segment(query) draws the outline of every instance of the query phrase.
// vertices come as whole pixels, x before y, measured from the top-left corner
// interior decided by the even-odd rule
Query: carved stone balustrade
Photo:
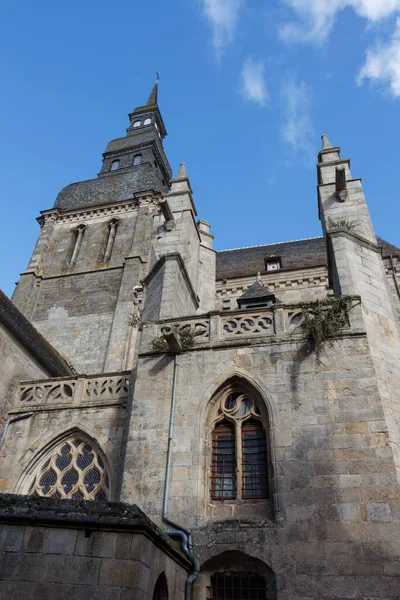
[[[119,404],[127,400],[129,392],[130,372],[97,375],[50,379],[34,381],[21,382],[14,406],[17,411],[24,411],[43,408],[49,409],[64,408],[74,406],[85,406]]]
[[[193,335],[193,348],[225,346],[258,343],[263,339],[267,344],[268,340],[277,341],[288,338],[299,339],[305,336],[300,326],[303,320],[301,304],[280,304],[266,309],[254,310],[228,311],[214,312],[203,315],[178,319],[168,319],[161,322],[149,322],[144,324],[141,343],[140,353],[146,353],[164,350],[160,346],[154,345],[154,341],[161,337],[167,329],[174,327],[178,334],[189,330]],[[364,326],[358,297],[354,297],[355,304],[350,313],[350,325],[343,330],[343,334],[364,333]]]

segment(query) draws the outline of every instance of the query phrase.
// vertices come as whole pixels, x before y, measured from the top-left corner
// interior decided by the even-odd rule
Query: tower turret
[[[168,192],[172,171],[163,147],[163,140],[167,134],[163,119],[158,104],[158,81],[156,81],[149,96],[147,103],[134,109],[129,115],[129,124],[124,137],[115,139],[109,142],[103,155],[103,164],[97,179],[88,180],[70,185],[62,190],[56,200],[55,207],[66,210],[132,199],[136,195],[145,192],[153,192],[157,194],[164,194]]]

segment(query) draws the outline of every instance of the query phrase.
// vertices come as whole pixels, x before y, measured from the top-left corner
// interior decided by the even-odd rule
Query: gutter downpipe
[[[162,519],[165,523],[174,528],[163,531],[169,536],[179,538],[181,542],[181,549],[191,561],[194,568],[192,573],[188,578],[185,585],[185,600],[191,600],[192,596],[192,585],[198,576],[200,568],[200,564],[193,552],[192,539],[191,532],[181,525],[174,522],[167,517],[168,499],[172,450],[172,446],[174,423],[174,419],[176,399],[176,386],[178,362],[178,354],[174,353],[173,385],[172,389],[171,406],[169,427],[167,453],[167,458],[164,489],[164,494],[162,512]]]
[[[4,442],[9,426],[12,423],[23,419],[31,417],[34,413],[32,412],[26,412],[28,413],[23,413],[15,416],[8,419],[5,424],[3,430],[0,440],[0,450]]]

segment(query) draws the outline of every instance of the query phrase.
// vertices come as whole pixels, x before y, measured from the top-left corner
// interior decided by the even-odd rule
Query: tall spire
[[[157,105],[158,91],[158,78],[157,78],[150,94],[147,102],[146,106],[153,106]]]
[[[321,136],[322,142],[322,149],[324,150],[332,148],[332,145],[328,138],[326,134],[324,134]]]

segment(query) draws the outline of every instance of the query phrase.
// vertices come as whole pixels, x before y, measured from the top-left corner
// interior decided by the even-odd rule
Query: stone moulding
[[[144,323],[142,343],[140,354],[154,353],[151,340],[162,335],[166,326],[175,328],[178,332],[187,329],[194,333],[194,344],[192,350],[203,348],[214,348],[220,346],[243,345],[262,342],[269,343],[299,340],[304,339],[304,334],[300,327],[303,319],[301,304],[279,304],[267,309],[234,311],[220,311],[192,317],[184,317],[180,319],[169,319],[161,321]],[[344,328],[341,336],[356,335],[365,335],[360,304],[354,306],[350,314],[350,325]],[[360,297],[354,296],[354,301],[359,301]]]
[[[41,216],[37,218],[40,226],[49,221],[59,224],[78,222],[93,218],[102,218],[124,213],[137,211],[139,203],[138,197],[133,199],[111,204],[91,207],[90,209],[83,210],[63,211],[57,208],[43,211],[41,211]]]
[[[129,397],[130,371],[120,373],[102,374],[97,375],[50,379],[34,381],[21,382],[12,413],[35,409],[45,409],[66,408],[109,404],[120,404]]]

